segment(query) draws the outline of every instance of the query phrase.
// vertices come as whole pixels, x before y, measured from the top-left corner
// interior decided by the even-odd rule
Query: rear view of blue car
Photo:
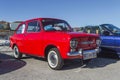
[[[117,54],[117,55],[120,59],[120,28],[115,26],[111,24],[100,24],[102,25],[94,26],[87,26],[83,28],[82,28],[84,32],[94,34],[99,34],[101,39],[101,45],[100,48],[101,46],[101,51],[106,53],[110,53]]]

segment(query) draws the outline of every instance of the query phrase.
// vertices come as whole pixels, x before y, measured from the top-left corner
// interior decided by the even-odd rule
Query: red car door
[[[40,27],[40,25],[38,21],[31,21],[27,23],[27,29],[25,35],[24,33],[25,38],[24,43],[25,41],[25,46],[26,52],[27,54],[41,56],[41,52],[42,48],[41,50],[42,46],[42,33]]]
[[[23,23],[19,25],[18,30],[17,28],[15,35],[14,33],[14,38],[16,42],[16,44],[18,47],[21,53],[22,51],[24,53],[25,52],[24,39],[25,28],[25,24]]]

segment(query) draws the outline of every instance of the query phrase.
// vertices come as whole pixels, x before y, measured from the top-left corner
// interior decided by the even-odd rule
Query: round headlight
[[[72,48],[76,48],[78,44],[78,43],[77,39],[72,39],[70,42],[70,47]]]
[[[100,38],[99,40],[98,38],[96,41],[97,46],[100,46],[101,42]]]

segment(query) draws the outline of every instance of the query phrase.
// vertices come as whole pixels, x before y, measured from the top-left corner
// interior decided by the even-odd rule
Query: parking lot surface
[[[118,59],[106,58],[97,58],[92,60],[86,65],[81,66],[80,60],[72,60],[64,62],[66,63],[62,70],[54,70],[50,69],[47,63],[44,59],[32,57],[25,56],[23,59],[19,60],[14,59],[12,56],[12,50],[8,47],[4,47],[0,46],[0,80],[119,80],[120,72],[120,61]]]

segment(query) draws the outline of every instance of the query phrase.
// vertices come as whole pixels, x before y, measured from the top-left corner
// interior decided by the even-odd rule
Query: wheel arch
[[[14,43],[12,46],[12,49],[15,48],[13,47],[18,45]]]
[[[59,49],[60,48],[54,45],[49,45],[47,46],[46,47],[44,51],[45,54],[44,55],[45,58],[47,58],[48,53],[50,49],[55,48],[56,48],[60,51]]]

